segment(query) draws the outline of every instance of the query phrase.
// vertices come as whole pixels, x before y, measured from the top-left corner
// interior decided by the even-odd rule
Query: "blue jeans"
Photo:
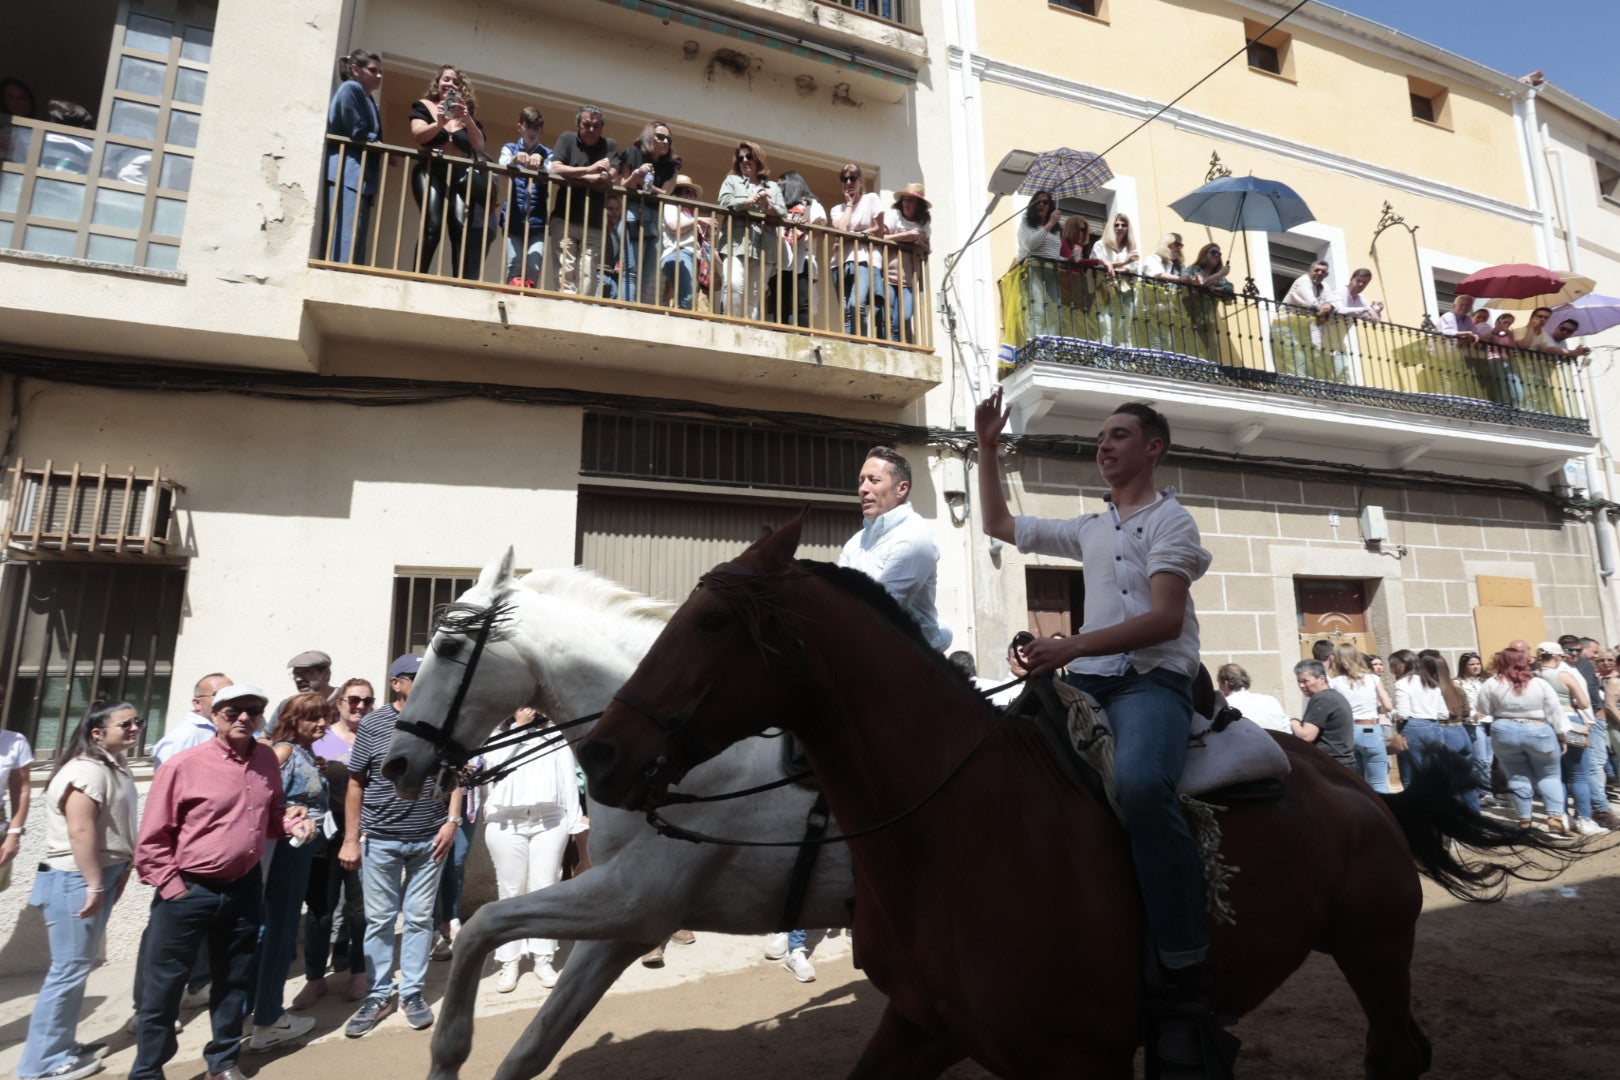
[[[287,839],[277,840],[265,891],[262,930],[249,1005],[256,1026],[268,1026],[279,1020],[284,1011],[284,987],[294,954],[299,922],[314,855],[309,844],[294,848]]]
[[[1532,801],[1535,791],[1540,793],[1547,813],[1561,816],[1565,812],[1566,792],[1560,777],[1560,764],[1557,738],[1549,724],[1544,721],[1521,721],[1497,718],[1492,725],[1493,752],[1508,777],[1509,791],[1518,819],[1529,819],[1532,815]]]
[[[203,1050],[208,1072],[218,1074],[235,1065],[239,1055],[254,958],[261,923],[263,886],[258,866],[233,882],[189,878],[183,895],[169,901],[154,893],[145,961],[149,981],[140,1000],[132,1080],[163,1080],[163,1066],[179,1049],[174,1026],[195,955],[200,948],[208,949],[213,977],[210,989],[212,1037]]]
[[[915,337],[911,330],[911,323],[914,307],[914,291],[911,287],[889,284],[885,285],[885,300],[889,315],[889,340],[913,342]]]
[[[884,289],[880,283],[874,288],[870,264],[853,262],[844,263],[845,311],[845,332],[851,334],[884,336],[882,330],[868,324],[868,312],[883,301]],[[876,323],[875,317],[871,320]]]
[[[526,240],[524,231],[525,223],[514,221],[506,240],[506,280],[524,279],[538,283],[542,280],[544,263],[545,221],[528,221]]]
[[[664,256],[661,263],[661,273],[664,280],[674,280],[676,288],[677,307],[682,310],[690,311],[693,307],[693,287],[695,279],[695,253],[690,250],[678,249]]]
[[[1161,960],[1168,968],[1182,968],[1202,962],[1208,949],[1202,855],[1180,808],[1176,787],[1184,767],[1192,713],[1190,677],[1158,667],[1142,674],[1131,670],[1120,676],[1066,674],[1070,684],[1092,695],[1107,712],[1116,744],[1114,767],[1116,794],[1124,816],[1149,928]]]
[[[325,186],[325,198],[321,206],[322,248],[321,257],[337,262],[361,264],[366,260],[370,220],[374,199],[373,194],[362,194],[342,183],[328,182]]]
[[[806,948],[807,940],[807,931],[803,929],[796,929],[789,932],[788,943],[790,954],[792,951]]]
[[[1389,773],[1388,756],[1383,725],[1376,723],[1369,724],[1357,721],[1353,729],[1353,750],[1358,774],[1377,792],[1385,793],[1389,791],[1388,777]]]
[[[1479,791],[1482,796],[1492,794],[1493,754],[1489,725],[1482,723],[1466,726],[1464,730],[1469,733],[1479,778]]]
[[[14,1071],[19,1078],[43,1075],[76,1059],[74,1052],[87,979],[97,959],[118,887],[130,864],[122,863],[102,870],[103,903],[100,911],[88,918],[77,917],[87,898],[84,877],[78,872],[42,868],[37,872],[28,903],[40,909],[48,934],[50,964],[35,1002],[22,1055]]]
[[[364,945],[370,1002],[383,1003],[394,991],[395,919],[403,912],[405,925],[399,951],[399,991],[402,997],[423,991],[432,944],[434,906],[443,865],[432,857],[432,841],[395,841],[368,836],[362,843],[362,874],[367,924]]]
[[[640,267],[659,266],[659,225],[656,208],[651,206],[640,208],[633,204],[626,212],[626,235],[622,258],[623,274],[622,299],[650,305],[657,302],[658,274],[639,274]]]
[[[1573,801],[1575,814],[1580,817],[1590,819],[1593,811],[1593,804],[1590,768],[1587,759],[1587,747],[1569,745],[1561,758],[1561,774],[1569,799]],[[1549,808],[1548,813],[1563,813],[1563,806],[1556,811]]]
[[[1605,789],[1606,778],[1609,765],[1608,728],[1606,721],[1596,717],[1590,726],[1590,745],[1586,755],[1590,773],[1591,798],[1595,813],[1609,813],[1611,808]]]
[[[1443,725],[1434,719],[1422,718],[1408,718],[1402,732],[1410,747],[1401,757],[1402,781],[1410,784],[1412,778],[1432,756],[1448,751],[1457,752],[1473,763],[1473,754],[1467,728],[1461,725]],[[1471,788],[1462,798],[1472,812],[1479,812],[1479,796],[1477,790]]]
[[[334,971],[346,970],[354,974],[364,974],[363,938],[365,923],[360,870],[343,870],[338,860],[340,836],[331,839],[324,854],[317,857],[311,868],[311,877],[305,900],[307,907],[304,925],[304,961],[306,978],[312,980],[325,977],[330,960]]]
[[[459,910],[464,881],[465,867],[477,828],[477,823],[465,823],[458,827],[451,851],[443,865],[435,907],[434,917],[436,925],[444,925],[459,919]]]

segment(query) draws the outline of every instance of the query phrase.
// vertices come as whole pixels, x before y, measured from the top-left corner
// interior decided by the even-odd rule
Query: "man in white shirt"
[[[232,684],[232,680],[224,673],[211,673],[195,683],[190,712],[166,727],[164,735],[150,751],[153,768],[157,768],[164,761],[183,750],[196,746],[216,737],[217,731],[211,717],[214,694],[221,688]]]
[[[1319,309],[1326,296],[1325,281],[1329,271],[1328,263],[1318,260],[1303,274],[1296,278],[1284,298],[1283,303],[1315,312]]]
[[[1382,319],[1384,304],[1379,300],[1368,300],[1363,293],[1371,278],[1371,270],[1360,268],[1353,273],[1349,282],[1345,287],[1329,292],[1318,311],[1325,319],[1322,329],[1326,345],[1332,352],[1334,369],[1333,379],[1340,382],[1347,381],[1350,368],[1348,351],[1344,347],[1344,340],[1350,329],[1349,319],[1359,319],[1376,322]]]
[[[837,565],[857,569],[879,582],[918,624],[930,646],[943,652],[952,640],[952,632],[940,622],[935,606],[939,551],[931,530],[907,501],[911,484],[911,468],[906,458],[890,447],[878,446],[870,450],[859,475],[858,492],[865,524],[844,546]]]
[[[1480,339],[1472,315],[1474,297],[1462,294],[1455,295],[1451,310],[1441,316],[1438,324],[1440,332],[1446,336],[1456,338],[1459,343],[1474,343]]]
[[[1275,697],[1252,691],[1250,675],[1239,664],[1227,663],[1218,670],[1216,678],[1219,689],[1229,705],[1237,710],[1245,717],[1264,728],[1290,734],[1293,730],[1290,717]]]
[[[1189,590],[1211,565],[1195,521],[1170,490],[1154,491],[1154,470],[1170,446],[1169,422],[1150,405],[1126,402],[1103,422],[1095,451],[1099,472],[1109,487],[1106,511],[1064,520],[1011,515],[996,466],[998,440],[1008,418],[999,388],[975,409],[983,531],[1026,552],[1080,560],[1085,578],[1085,621],[1079,632],[1063,638],[1035,638],[1022,651],[1031,676],[1062,670],[1067,682],[1095,698],[1109,714],[1115,739],[1114,780],[1147,917],[1147,929],[1161,967],[1159,985],[1149,1006],[1159,1027],[1156,1049],[1172,1062],[1169,1040],[1176,1035],[1192,1036],[1193,1044],[1220,1054],[1236,1053],[1236,1038],[1220,1030],[1207,1007],[1207,929],[1201,856],[1174,792],[1184,765],[1193,712],[1192,681],[1200,666],[1198,622]]]

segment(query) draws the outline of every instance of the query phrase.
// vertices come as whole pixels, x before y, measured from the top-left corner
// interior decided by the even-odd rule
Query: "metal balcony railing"
[[[1540,352],[1487,344],[1462,344],[1445,335],[1387,322],[1316,313],[1265,299],[1123,274],[1111,279],[1103,271],[1049,260],[1025,259],[999,280],[1004,341],[1015,349],[1016,364],[1045,360],[1350,403],[1382,405],[1408,411],[1583,433],[1589,428],[1576,366],[1564,358]]]
[[[852,10],[886,22],[890,22],[915,30],[920,30],[920,23],[917,0],[816,0],[817,3]]]
[[[534,171],[329,136],[328,156],[345,155],[360,196],[344,185],[327,184],[314,266],[424,279],[629,308],[652,309],[674,316],[743,323],[926,351],[933,350],[928,258],[914,246],[757,212],[729,210],[710,202],[541,176]],[[876,272],[855,273],[862,263]]]

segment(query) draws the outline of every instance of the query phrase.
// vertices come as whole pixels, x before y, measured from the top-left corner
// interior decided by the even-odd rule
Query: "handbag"
[[[1577,712],[1566,716],[1568,723],[1567,729],[1564,735],[1564,742],[1568,748],[1584,748],[1590,746],[1590,730],[1587,724],[1579,722],[1585,718]]]
[[[711,284],[711,269],[712,253],[710,245],[707,240],[700,240],[698,248],[697,265],[697,281],[700,288],[707,291]]]

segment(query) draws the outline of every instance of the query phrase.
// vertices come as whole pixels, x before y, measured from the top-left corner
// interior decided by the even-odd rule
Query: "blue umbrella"
[[[1079,196],[1095,191],[1113,177],[1112,171],[1101,156],[1092,152],[1076,151],[1066,147],[1041,153],[1030,167],[1018,190],[1020,194],[1032,195],[1041,191],[1048,191],[1056,198]]]
[[[1244,231],[1245,264],[1250,265],[1247,230],[1282,232],[1316,219],[1302,199],[1289,187],[1279,182],[1250,177],[1223,177],[1209,182],[1170,204],[1183,220],[1232,232]],[[1258,295],[1251,275],[1246,282],[1245,295]]]
[[[1257,230],[1284,232],[1300,224],[1314,220],[1314,215],[1294,191],[1281,182],[1251,177],[1223,177],[1207,183],[1172,203],[1171,207],[1187,222],[1206,225],[1226,231]]]

